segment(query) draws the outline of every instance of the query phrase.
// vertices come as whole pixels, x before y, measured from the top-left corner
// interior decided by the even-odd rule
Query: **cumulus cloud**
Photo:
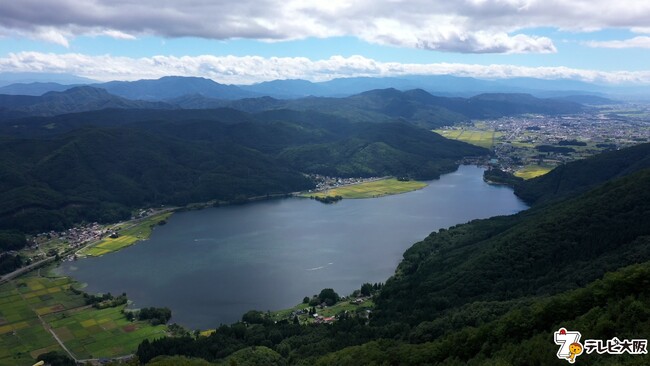
[[[646,36],[638,36],[633,38],[624,40],[602,41],[593,41],[585,43],[590,47],[599,48],[612,48],[616,49],[629,48],[650,48],[650,37]]]
[[[647,21],[650,17],[650,2],[634,0],[618,0],[615,5],[609,0],[360,0],[354,2],[345,0],[312,1],[292,0],[197,0],[180,2],[173,0],[98,0],[88,1],[66,0],[23,0],[0,2],[0,27],[65,45],[74,36],[105,31],[107,35],[119,38],[128,38],[139,35],[154,35],[166,37],[199,37],[215,39],[247,38],[265,40],[289,40],[310,37],[352,36],[371,42],[455,52],[502,53],[556,52],[551,39],[523,33],[527,29],[542,27],[579,31],[606,28],[647,29]]]
[[[172,75],[206,77],[222,83],[237,84],[247,84],[278,79],[304,79],[314,81],[321,81],[344,77],[364,76],[441,75],[447,74],[490,79],[518,77],[531,77],[549,79],[569,79],[613,83],[650,83],[650,71],[622,71],[608,72],[560,67],[527,67],[501,64],[487,65],[448,63],[417,64],[413,63],[381,62],[361,56],[344,57],[336,56],[320,60],[312,60],[302,57],[272,57],[246,56],[242,57],[205,55],[176,57],[172,56],[157,56],[141,58],[117,57],[108,55],[94,56],[73,53],[59,54],[32,52],[13,53],[0,59],[0,72],[36,72],[69,73],[101,80],[124,80],[149,79]]]

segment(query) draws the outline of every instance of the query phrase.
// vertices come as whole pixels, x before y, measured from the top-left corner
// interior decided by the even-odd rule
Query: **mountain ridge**
[[[144,79],[132,81],[112,81],[100,83],[85,78],[67,79],[44,77],[40,79],[35,77],[23,79],[19,78],[3,83],[0,73],[0,93],[17,94],[21,91],[29,95],[39,95],[47,91],[60,91],[71,84],[85,84],[104,88],[117,95],[131,99],[158,100],[164,101],[190,94],[197,93],[216,98],[230,100],[250,97],[269,96],[279,99],[293,99],[311,96],[328,97],[343,97],[361,93],[367,90],[393,88],[400,90],[422,89],[435,95],[453,97],[469,97],[485,93],[527,93],[542,98],[581,95],[603,96],[610,95],[632,95],[647,91],[648,87],[617,87],[584,82],[568,79],[555,79],[551,80],[531,78],[495,79],[491,80],[449,75],[406,75],[398,77],[359,77],[337,78],[327,81],[314,82],[302,79],[279,79],[247,85],[225,85],[203,77],[167,76],[156,79]],[[47,83],[51,83],[48,90]]]

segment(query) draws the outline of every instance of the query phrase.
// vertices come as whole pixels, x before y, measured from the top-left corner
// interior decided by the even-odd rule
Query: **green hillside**
[[[397,319],[413,325],[425,320],[432,320],[449,309],[478,301],[504,301],[531,296],[548,295],[582,286],[603,276],[605,272],[616,270],[627,265],[650,260],[650,189],[650,169],[604,185],[577,198],[539,209],[532,209],[513,216],[481,220],[439,231],[408,249],[394,276],[387,282],[376,302],[378,306],[374,320],[383,323]]]
[[[435,96],[421,89],[402,91],[392,88],[370,90],[343,98],[321,97],[312,97],[284,100],[267,97],[242,99],[233,101],[228,101],[205,97],[197,94],[177,98],[171,101],[182,108],[195,109],[227,107],[250,112],[257,112],[284,109],[325,113],[335,116],[362,122],[382,122],[399,119],[430,129],[453,124],[475,118],[491,118],[528,113],[554,114],[578,113],[584,111],[585,107],[580,104],[569,101],[554,99],[540,99],[527,94],[484,94],[469,98],[454,98]]]
[[[627,175],[643,169],[650,168],[650,144],[647,143],[616,151],[607,152],[578,161],[559,166],[548,173],[539,177],[528,180],[520,184],[515,185],[515,194],[530,204],[553,201],[574,194],[583,192],[608,180]]]

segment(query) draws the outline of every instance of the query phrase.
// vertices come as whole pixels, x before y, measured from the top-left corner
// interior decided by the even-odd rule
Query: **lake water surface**
[[[421,190],[398,195],[369,199],[345,200],[329,205],[302,198],[290,198],[173,214],[165,226],[157,227],[150,239],[115,253],[62,264],[60,271],[88,284],[87,292],[126,293],[136,307],[154,306],[171,308],[174,322],[196,329],[215,328],[218,324],[236,322],[247,309],[274,310],[290,307],[325,288],[334,288],[340,295],[347,295],[365,282],[383,282],[392,275],[405,250],[434,231],[474,219],[515,213],[527,207],[507,187],[488,185],[482,181],[482,168],[462,165],[456,172],[445,175]]]

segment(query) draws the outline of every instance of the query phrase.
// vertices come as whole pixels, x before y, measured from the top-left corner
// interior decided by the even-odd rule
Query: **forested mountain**
[[[33,231],[64,227],[81,220],[113,221],[127,216],[131,208],[164,204],[180,205],[211,200],[231,201],[256,196],[285,193],[311,188],[313,184],[301,173],[316,173],[343,176],[373,176],[396,175],[429,180],[454,168],[457,160],[465,156],[488,154],[487,150],[460,142],[447,140],[434,133],[403,122],[371,123],[356,123],[323,115],[288,111],[275,111],[255,115],[229,109],[209,111],[177,111],[107,110],[60,116],[13,121],[2,130],[8,133],[17,132],[19,137],[2,137],[0,148],[0,227]]]
[[[378,89],[343,98],[333,98],[313,97],[289,100],[283,100],[266,97],[226,100],[234,98],[236,93],[226,97],[215,98],[210,95],[220,95],[233,86],[225,86],[206,79],[198,79],[188,84],[188,80],[170,77],[152,81],[146,80],[131,83],[115,82],[98,85],[109,90],[86,86],[74,87],[61,92],[49,92],[41,96],[13,95],[0,95],[0,121],[33,116],[52,116],[70,113],[106,109],[217,109],[226,107],[252,113],[286,109],[323,113],[336,117],[358,122],[383,122],[402,119],[425,128],[434,128],[476,118],[490,118],[527,113],[557,114],[578,113],[586,109],[582,105],[564,100],[542,99],[522,94],[485,94],[466,99],[434,96],[420,89],[401,91],[394,89]],[[188,93],[160,102],[126,99],[111,93],[131,97],[140,96],[149,99],[160,99],[146,96],[148,90],[159,93]],[[182,89],[171,88],[176,83],[182,83]]]
[[[259,96],[259,94],[241,89],[233,85],[226,85],[218,83],[210,79],[195,77],[188,77],[168,76],[152,80],[122,81],[114,81],[92,85],[106,90],[111,93],[122,97],[131,99],[156,100],[160,101],[175,98],[186,95],[199,94],[204,96],[228,100]]]
[[[446,310],[476,301],[503,301],[526,297],[552,294],[582,286],[603,276],[605,272],[612,271],[631,264],[650,260],[650,189],[650,169],[606,184],[579,197],[539,209],[532,209],[511,217],[499,217],[458,226],[435,233],[406,251],[394,277],[386,283],[377,302],[376,322],[385,322],[399,318],[413,325],[425,320],[433,320]]]
[[[160,102],[150,102],[125,99],[109,94],[106,90],[85,86],[68,89],[62,92],[49,92],[41,96],[5,95],[0,95],[0,117],[45,116],[52,116],[61,114],[112,108],[135,109],[170,109],[175,108],[168,104]]]
[[[402,118],[415,124],[427,128],[433,128],[465,121],[474,118],[495,118],[526,113],[559,114],[582,112],[586,108],[578,103],[561,100],[541,99],[525,94],[486,94],[468,98],[451,98],[434,96],[423,90],[419,89],[404,91],[391,88],[372,90],[342,98],[313,97],[289,100],[281,100],[268,97],[243,99],[235,101],[227,101],[196,95],[182,97],[169,101],[183,108],[207,108],[228,107],[250,112],[278,109],[288,109],[304,111],[317,111],[355,120],[370,122],[379,122],[396,118]]]
[[[583,192],[610,179],[627,175],[646,168],[650,168],[650,142],[621,150],[603,153],[586,159],[565,164],[557,167],[550,172],[539,177],[525,181],[515,186],[515,193],[529,204],[541,203],[559,199],[577,193]]]
[[[64,114],[51,117],[29,117],[17,119],[10,119],[0,120],[0,136],[5,136],[29,138],[40,137],[52,137],[84,127],[90,126],[103,127],[110,127],[125,126],[130,124],[148,121],[153,124],[161,122],[202,121],[209,122],[232,123],[249,122],[253,120],[250,114],[231,109],[223,108],[207,110],[200,109],[190,110],[175,109],[171,110],[159,109],[105,109],[78,113]]]
[[[309,326],[274,322],[260,318],[260,322],[222,326],[211,336],[197,338],[168,338],[141,344],[137,353],[141,361],[147,362],[158,355],[184,355],[227,364],[229,355],[244,349],[251,352],[260,346],[286,364],[313,365],[368,365],[387,364],[414,365],[431,364],[454,365],[546,365],[559,362],[552,334],[561,327],[581,331],[584,338],[607,340],[615,336],[621,339],[641,338],[650,333],[650,193],[650,168],[609,181],[580,195],[574,194],[551,205],[539,206],[519,214],[474,221],[434,233],[405,252],[403,261],[375,298],[376,307],[367,325],[362,319],[343,317],[331,325]],[[641,365],[647,362],[647,355],[624,355],[610,356],[584,353],[578,361],[596,365]]]

